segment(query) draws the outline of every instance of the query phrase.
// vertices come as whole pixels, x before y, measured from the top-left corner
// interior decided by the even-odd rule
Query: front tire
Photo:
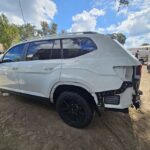
[[[93,117],[93,111],[89,104],[84,97],[79,94],[74,92],[69,92],[63,92],[58,98],[56,102],[56,107],[57,111],[64,122],[71,126],[78,128],[82,128],[85,127],[90,124],[91,121]]]

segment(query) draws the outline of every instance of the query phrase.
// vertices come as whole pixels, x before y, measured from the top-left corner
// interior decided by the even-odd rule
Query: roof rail
[[[90,31],[87,31],[82,33],[86,34],[98,34],[98,32]]]
[[[32,37],[24,39],[21,40],[23,41],[27,41],[34,40],[38,40],[39,38],[39,40],[43,38],[47,38],[45,36],[43,37]]]
[[[62,33],[58,34],[61,35],[68,34],[66,35],[70,34],[68,35],[79,34],[99,34],[97,32],[89,31],[85,31],[83,32],[70,32]]]
[[[54,34],[45,36],[37,37],[33,37],[26,39],[22,39],[22,41],[26,41],[35,40],[39,40],[43,38],[49,38],[54,36],[65,35],[70,35],[83,34],[99,34],[97,32],[87,31],[85,32],[69,32],[57,34]]]

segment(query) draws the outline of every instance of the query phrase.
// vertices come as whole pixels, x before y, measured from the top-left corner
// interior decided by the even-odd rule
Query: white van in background
[[[148,46],[141,46],[133,48],[131,48],[128,50],[132,52],[131,53],[135,56],[138,55],[138,57],[139,61],[143,64],[146,62],[148,62],[148,59],[150,51],[150,45],[146,45]]]
[[[150,74],[150,52],[148,58],[147,69]]]

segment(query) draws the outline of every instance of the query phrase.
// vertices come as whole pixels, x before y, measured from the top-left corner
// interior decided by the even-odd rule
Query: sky
[[[47,21],[50,25],[52,21],[58,24],[58,32],[65,30],[69,32],[90,31],[96,31],[103,34],[107,34],[116,33],[120,32],[126,35],[127,38],[125,46],[126,48],[138,46],[144,43],[150,43],[150,0],[129,0],[129,6],[120,6],[120,9],[118,13],[119,0],[20,0],[25,20],[26,23],[30,23],[34,25],[38,28],[40,28],[40,21]],[[22,25],[24,22],[22,18],[21,11],[19,4],[19,0],[0,0],[0,14],[5,14],[8,18],[10,22],[15,24]]]

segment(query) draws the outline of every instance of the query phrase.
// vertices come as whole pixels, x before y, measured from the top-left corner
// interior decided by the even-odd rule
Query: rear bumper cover
[[[119,89],[115,90],[107,91],[96,93],[98,100],[98,106],[104,107],[106,108],[123,109],[127,108],[131,106],[133,106],[137,109],[139,108],[141,103],[140,101],[140,97],[141,93],[138,89],[139,87],[139,83],[138,81],[134,82],[130,82],[126,81],[127,82],[123,82],[122,86]],[[115,97],[117,97],[118,95],[119,99]],[[105,99],[108,98],[108,100]],[[109,99],[112,98],[111,100]]]
[[[140,108],[141,102],[140,95],[143,95],[143,92],[139,90],[136,92],[137,93],[133,95],[133,100],[132,98],[133,105],[136,109]]]

